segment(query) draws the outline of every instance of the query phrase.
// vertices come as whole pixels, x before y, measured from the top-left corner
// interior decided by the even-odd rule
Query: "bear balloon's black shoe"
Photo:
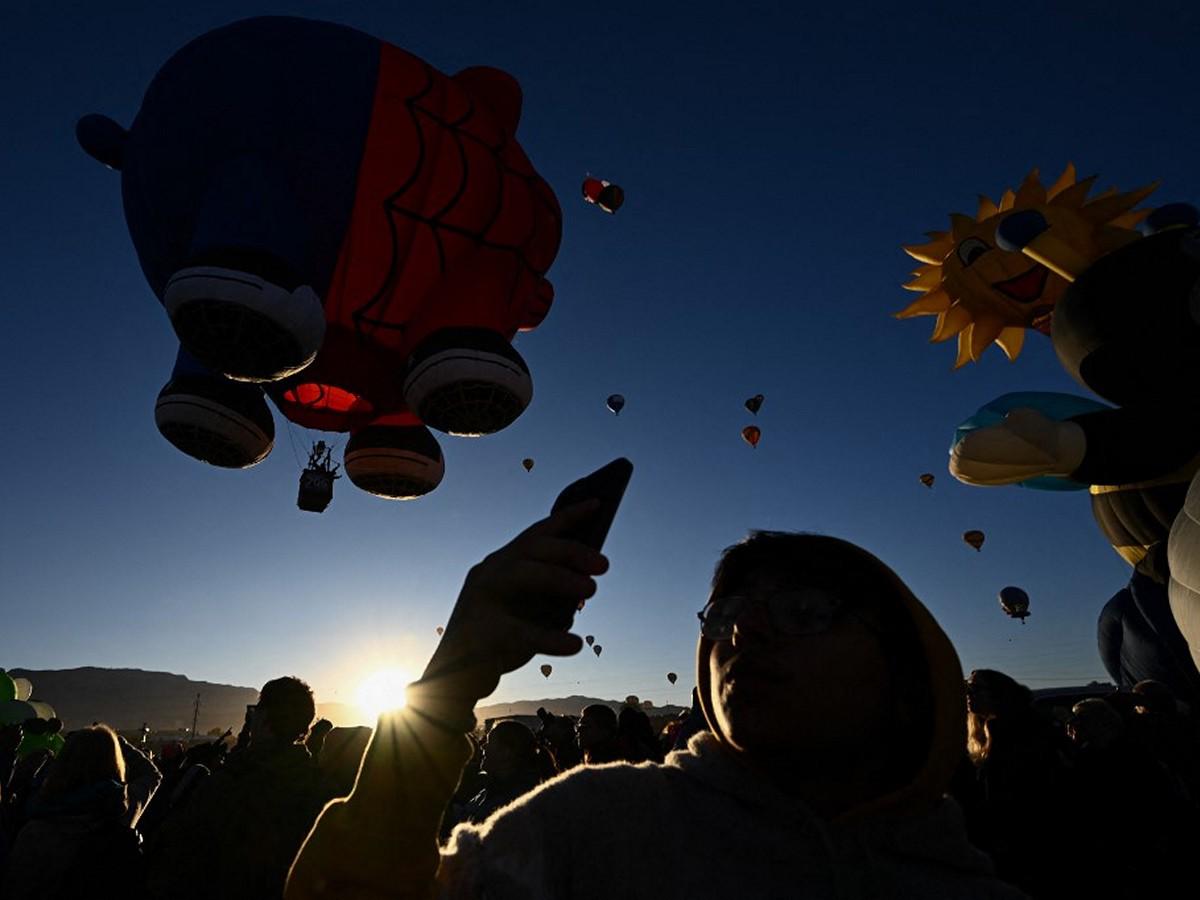
[[[174,446],[191,457],[223,468],[249,468],[262,460],[272,451],[274,436],[273,418],[260,389],[252,385],[233,382],[217,376],[175,376],[162,388],[156,402],[155,419],[159,432]]]

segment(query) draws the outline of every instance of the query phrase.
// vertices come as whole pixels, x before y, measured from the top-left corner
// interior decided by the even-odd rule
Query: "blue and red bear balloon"
[[[555,196],[515,140],[522,95],[513,77],[492,68],[469,68],[449,77],[397,47],[344,26],[291,18],[261,18],[238,22],[203,35],[172,56],[153,79],[129,130],[100,115],[85,116],[77,125],[78,140],[89,154],[121,173],[125,215],[144,274],[182,343],[174,373],[160,394],[155,416],[161,432],[183,452],[216,465],[244,468],[266,457],[275,431],[264,394],[286,417],[304,427],[351,433],[343,456],[347,474],[358,487],[388,498],[416,497],[436,487],[443,474],[442,454],[428,427],[456,435],[483,435],[505,428],[527,407],[533,390],[528,367],[510,343],[516,332],[537,327],[550,307],[554,292],[546,276],[560,246],[561,212]]]

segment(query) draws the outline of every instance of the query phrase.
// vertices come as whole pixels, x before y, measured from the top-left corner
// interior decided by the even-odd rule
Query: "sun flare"
[[[373,722],[381,713],[402,708],[406,704],[406,686],[414,680],[410,672],[402,669],[392,668],[378,671],[367,678],[361,683],[356,692],[356,703],[360,710]]]

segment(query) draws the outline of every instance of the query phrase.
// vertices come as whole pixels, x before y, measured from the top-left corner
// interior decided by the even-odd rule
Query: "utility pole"
[[[191,738],[193,742],[196,740],[196,731],[199,711],[201,703],[201,694],[197,693],[194,700],[193,721],[191,731]]]

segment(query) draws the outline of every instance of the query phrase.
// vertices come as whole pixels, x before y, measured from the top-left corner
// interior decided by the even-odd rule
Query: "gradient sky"
[[[889,316],[914,296],[899,289],[913,265],[899,248],[1019,181],[1032,165],[1052,180],[1069,160],[1123,189],[1161,178],[1160,201],[1200,198],[1194,87],[1200,8],[1195,3],[1079,4],[801,4],[257,3],[7,3],[0,32],[3,294],[0,358],[7,430],[0,444],[0,666],[46,668],[92,665],[154,669],[249,686],[286,672],[307,677],[323,701],[349,700],[362,677],[389,664],[420,672],[469,566],[547,510],[562,485],[619,454],[638,467],[607,547],[613,566],[576,629],[596,636],[605,654],[558,661],[548,683],[533,664],[503,680],[495,699],[583,694],[687,702],[697,621],[716,554],[753,527],[826,531],[863,544],[892,565],[932,609],[957,645],[964,667],[999,667],[1037,687],[1104,676],[1095,647],[1096,615],[1129,574],[1092,522],[1086,495],[965,487],[945,473],[946,449],[955,424],[992,397],[1017,389],[1082,392],[1059,367],[1048,340],[1033,334],[1015,365],[992,348],[982,363],[954,373],[952,344],[929,346],[930,319],[899,322]],[[257,13],[287,13],[351,24],[413,52],[445,72],[480,63],[509,70],[525,89],[520,141],[564,205],[564,245],[550,273],[558,301],[542,327],[516,341],[536,380],[533,406],[507,431],[478,441],[441,437],[448,472],[438,491],[415,503],[383,502],[340,480],[333,505],[319,517],[296,509],[298,456],[316,435],[278,422],[274,454],[251,471],[218,471],[179,454],[156,433],[152,408],[176,353],[169,322],[143,280],[120,211],[119,178],[86,156],[73,141],[74,120],[96,110],[128,125],[156,68],[183,43],[210,28]],[[623,184],[627,205],[611,218],[578,198],[587,171]],[[1027,588],[1034,613],[1024,626],[1001,615],[995,595],[1007,583]],[[745,397],[764,392],[759,449],[741,443]],[[982,554],[960,541],[968,527],[987,531]],[[619,419],[603,408],[612,391],[629,401]],[[933,492],[916,481],[923,470],[939,475]]]

